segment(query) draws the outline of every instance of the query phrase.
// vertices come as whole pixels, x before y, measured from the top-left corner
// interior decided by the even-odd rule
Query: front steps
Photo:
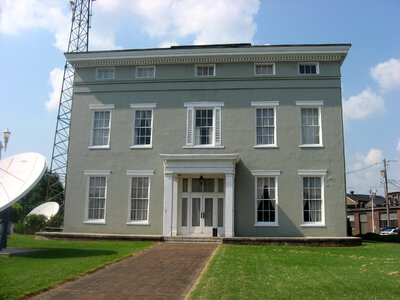
[[[195,237],[189,236],[176,236],[172,237],[164,237],[164,241],[168,243],[205,243],[222,244],[222,238],[220,237],[203,237],[199,236]]]

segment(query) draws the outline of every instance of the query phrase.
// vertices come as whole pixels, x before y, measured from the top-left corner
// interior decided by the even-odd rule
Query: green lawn
[[[245,246],[221,245],[210,262],[198,285],[190,295],[190,299],[400,299],[400,245],[396,244],[365,242],[359,247],[337,248],[329,248],[270,246]]]
[[[120,259],[155,244],[150,242],[122,242],[118,241],[114,242],[104,241],[77,241],[35,240],[33,236],[19,235],[13,234],[8,239],[8,247],[35,248],[44,248],[49,249],[46,251],[33,253],[18,257],[0,258],[0,299],[14,299],[20,297],[25,294],[45,288],[75,277],[106,264]]]

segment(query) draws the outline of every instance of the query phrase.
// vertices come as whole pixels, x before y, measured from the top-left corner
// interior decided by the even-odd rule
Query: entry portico
[[[163,222],[163,236],[176,236],[180,234],[207,235],[211,236],[211,231],[201,231],[201,226],[217,227],[217,220],[220,215],[224,226],[218,226],[218,234],[221,236],[230,237],[234,237],[234,195],[235,167],[239,159],[238,153],[230,153],[228,154],[159,154],[164,162],[164,199]],[[185,194],[185,197],[181,197],[183,177],[187,180],[201,177],[216,178],[215,185],[217,186],[219,182],[223,182],[224,186],[221,190],[223,194],[209,193],[202,188],[200,193]],[[185,230],[183,225],[186,225],[189,229]],[[218,178],[223,178],[224,181],[218,181]],[[191,189],[188,192],[196,191]],[[223,210],[223,213],[216,210]]]

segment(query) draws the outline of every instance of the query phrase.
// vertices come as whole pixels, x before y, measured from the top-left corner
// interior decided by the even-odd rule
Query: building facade
[[[75,77],[68,160],[64,226],[64,232],[109,233],[174,236],[180,235],[223,236],[346,236],[345,176],[340,68],[350,48],[349,44],[313,45],[254,46],[249,44],[180,46],[163,49],[108,51],[65,54],[75,70]]]

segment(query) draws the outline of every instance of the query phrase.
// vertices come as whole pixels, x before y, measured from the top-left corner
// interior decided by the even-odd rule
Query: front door
[[[216,198],[212,196],[201,196],[192,196],[190,202],[189,208],[190,218],[190,226],[189,233],[194,234],[212,236],[212,228],[216,227],[214,223],[215,207],[214,203]]]

